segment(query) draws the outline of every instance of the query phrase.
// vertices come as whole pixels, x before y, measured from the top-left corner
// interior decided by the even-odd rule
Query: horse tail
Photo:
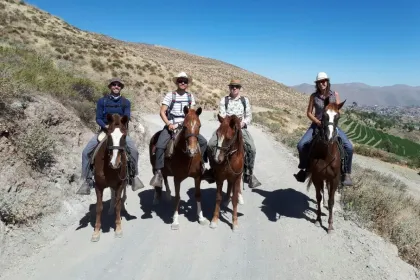
[[[307,186],[307,190],[308,192],[312,183],[312,172],[309,176]]]

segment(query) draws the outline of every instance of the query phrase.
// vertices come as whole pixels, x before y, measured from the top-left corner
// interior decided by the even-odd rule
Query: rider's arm
[[[225,99],[226,98],[222,97],[219,103],[219,114],[223,119],[226,115],[225,104]]]
[[[312,111],[313,113],[314,106],[313,101],[314,103],[314,97],[312,94],[310,97],[309,103],[307,109],[307,117],[313,122],[318,124],[321,122],[313,115]]]
[[[243,121],[246,125],[250,125],[250,124],[252,120],[252,112],[250,103],[248,98],[245,98],[246,111],[245,114]]]
[[[336,104],[338,105],[340,102],[340,97],[338,93],[338,92],[335,91],[334,93],[336,98]]]
[[[165,124],[169,126],[170,124],[169,120],[168,120],[166,115],[166,111],[168,108],[168,106],[164,104],[162,104],[160,110],[160,116],[162,120],[163,120]]]
[[[124,101],[127,102],[127,106],[123,109],[123,115],[126,115],[130,121],[131,115],[131,102],[127,99]]]
[[[102,98],[100,99],[99,99],[96,105],[96,122],[101,128],[105,128],[106,125],[103,119],[103,115],[104,107],[103,98]]]

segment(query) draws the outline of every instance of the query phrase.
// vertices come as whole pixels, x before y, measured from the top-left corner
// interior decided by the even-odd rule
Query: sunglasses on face
[[[242,86],[238,86],[232,85],[234,86],[229,86],[230,89],[240,89],[241,87]]]
[[[111,86],[114,87],[116,86],[121,88],[123,86],[119,83],[112,83]]]
[[[179,79],[178,78],[177,83],[182,84],[188,84],[188,79]]]
[[[327,83],[328,80],[322,80],[317,82],[320,84]]]

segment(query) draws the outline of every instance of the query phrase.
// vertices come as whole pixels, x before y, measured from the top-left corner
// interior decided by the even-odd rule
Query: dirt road
[[[296,171],[297,161],[285,148],[275,143],[271,137],[255,127],[250,127],[257,148],[256,173],[263,185],[253,192],[245,186],[243,193],[245,204],[239,206],[239,232],[233,234],[228,223],[221,221],[217,229],[199,225],[195,218],[196,207],[192,179],[184,181],[181,188],[182,209],[180,215],[180,228],[177,232],[170,229],[172,204],[165,203],[156,207],[152,206],[153,190],[147,185],[152,175],[146,150],[141,155],[141,178],[147,186],[135,194],[128,188],[127,210],[130,215],[129,220],[123,217],[122,224],[124,234],[121,239],[115,239],[113,231],[113,218],[104,221],[100,242],[91,243],[90,238],[93,231],[94,216],[81,224],[77,223],[70,227],[57,239],[38,254],[3,274],[1,279],[87,279],[91,280],[124,279],[253,279],[416,279],[414,268],[399,259],[396,248],[372,233],[344,220],[336,202],[335,221],[335,232],[329,236],[324,229],[315,226],[312,221],[315,217],[314,188],[307,194],[305,185],[297,183],[292,175]],[[202,182],[204,215],[210,220],[215,202],[215,186]],[[213,118],[213,113],[205,112],[202,117],[202,133],[208,140],[218,124]],[[147,116],[148,125],[152,132],[160,128],[162,123],[157,116]],[[230,223],[231,213],[227,211],[221,215]],[[327,225],[327,211],[323,208],[323,224]],[[93,192],[91,208],[93,212],[95,197]],[[106,202],[104,212],[108,211]]]

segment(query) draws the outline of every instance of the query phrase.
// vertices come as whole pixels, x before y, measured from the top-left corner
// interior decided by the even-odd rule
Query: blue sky
[[[92,0],[31,0],[27,2],[56,16],[81,29],[105,34],[124,41],[139,42],[162,45],[202,56],[218,59],[238,66],[288,85],[313,82],[317,72],[324,71],[330,75],[332,83],[361,82],[373,85],[390,85],[397,84],[420,85],[420,0],[407,0],[391,1],[387,0],[317,1],[313,0],[275,1],[226,0],[198,1],[187,0],[178,2],[162,0],[156,1],[128,0],[124,1]]]

